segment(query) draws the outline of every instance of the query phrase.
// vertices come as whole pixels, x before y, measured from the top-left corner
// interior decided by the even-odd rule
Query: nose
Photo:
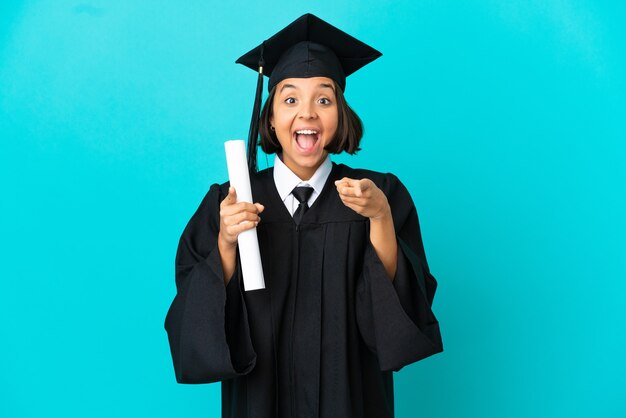
[[[317,115],[313,104],[309,102],[304,102],[301,107],[299,114],[299,117],[303,119],[313,119],[317,117]]]

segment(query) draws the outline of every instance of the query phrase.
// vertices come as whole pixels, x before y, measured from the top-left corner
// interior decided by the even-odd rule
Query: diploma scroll
[[[261,261],[256,228],[241,232],[238,237],[238,243],[244,286],[245,291],[264,289],[265,285]],[[225,148],[230,185],[235,188],[237,196],[237,202],[248,202],[252,203],[252,197],[249,173],[247,163],[245,145],[243,140],[231,140],[225,142]]]

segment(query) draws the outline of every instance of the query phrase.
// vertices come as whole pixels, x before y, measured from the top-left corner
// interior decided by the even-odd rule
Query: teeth
[[[295,132],[298,134],[309,134],[307,135],[317,134],[318,132],[314,130],[299,130]]]

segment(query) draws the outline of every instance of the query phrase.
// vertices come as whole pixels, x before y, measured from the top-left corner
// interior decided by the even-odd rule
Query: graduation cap
[[[264,75],[269,77],[268,91],[271,91],[280,81],[289,78],[327,77],[335,81],[340,88],[345,92],[345,78],[367,64],[381,56],[380,52],[319,18],[311,14],[305,14],[250,51],[239,58],[236,62],[258,72],[257,86],[248,140],[248,164],[251,172],[256,172],[257,168],[256,162],[259,116]]]

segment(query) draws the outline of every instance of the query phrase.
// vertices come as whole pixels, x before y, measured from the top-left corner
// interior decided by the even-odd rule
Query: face
[[[338,110],[333,81],[329,78],[321,77],[311,78],[291,78],[281,81],[276,87],[276,91],[272,105],[273,111],[270,123],[275,128],[275,132],[282,149],[282,160],[294,173],[303,180],[308,180],[325,159],[328,153],[325,148],[333,138],[337,130],[338,120]]]

